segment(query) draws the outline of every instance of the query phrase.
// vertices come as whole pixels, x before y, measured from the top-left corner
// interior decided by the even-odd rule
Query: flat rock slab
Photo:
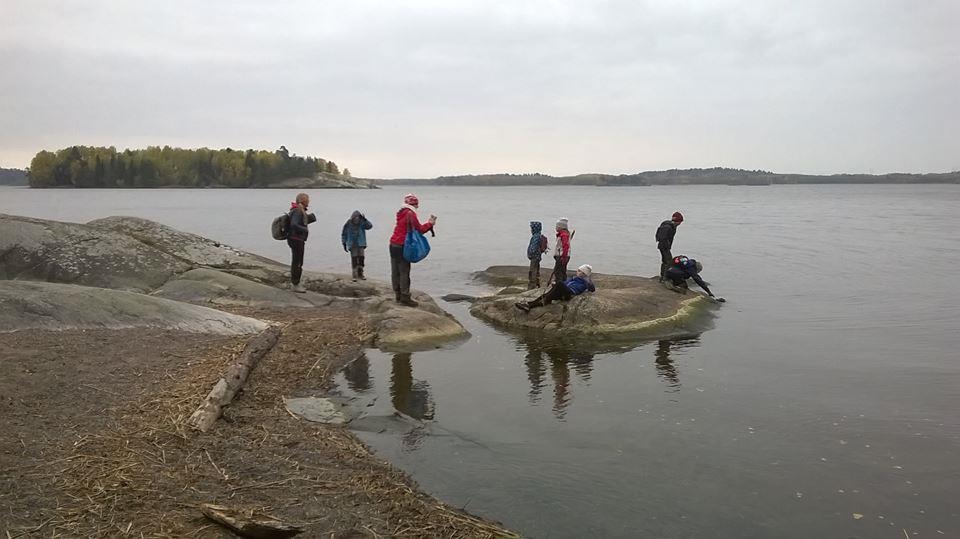
[[[478,299],[469,310],[474,316],[509,329],[587,336],[637,336],[656,338],[700,332],[709,326],[713,304],[704,294],[691,291],[681,294],[666,289],[657,279],[632,276],[595,274],[593,278],[598,292],[581,294],[567,302],[555,302],[548,306],[533,309],[528,313],[516,308],[514,303],[531,300],[543,293],[544,289],[520,292],[514,288],[508,288],[495,295]],[[509,283],[509,278],[526,280],[525,267],[495,266],[477,275],[489,274],[497,276],[490,282]]]
[[[284,404],[288,411],[298,417],[313,422],[339,425],[348,423],[358,415],[357,411],[346,404],[343,399],[327,397],[301,397],[299,398],[284,398]]]
[[[226,335],[242,335],[263,331],[268,325],[261,321],[204,307],[131,292],[65,284],[23,281],[0,281],[0,333],[31,329],[50,330],[151,328],[177,330],[193,333],[208,333]]]

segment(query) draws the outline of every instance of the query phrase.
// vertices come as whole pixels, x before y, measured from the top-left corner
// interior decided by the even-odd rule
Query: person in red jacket
[[[414,308],[419,304],[410,297],[410,275],[411,263],[403,257],[403,246],[408,230],[412,227],[422,233],[432,230],[438,217],[431,214],[427,223],[420,223],[415,212],[419,206],[419,199],[413,194],[406,194],[404,198],[404,204],[396,214],[396,224],[393,234],[390,239],[389,250],[391,262],[391,273],[392,285],[397,302]]]
[[[559,218],[556,224],[556,250],[554,255],[555,261],[555,267],[551,278],[554,282],[561,283],[567,280],[567,267],[570,257],[570,244],[571,234],[569,230],[567,218]]]

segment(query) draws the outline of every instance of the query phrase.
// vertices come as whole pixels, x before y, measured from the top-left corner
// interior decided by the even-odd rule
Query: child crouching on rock
[[[532,308],[545,306],[556,300],[563,301],[567,301],[574,297],[587,291],[591,292],[595,292],[596,288],[591,279],[592,267],[586,264],[581,266],[577,269],[576,276],[566,281],[557,281],[547,292],[531,302],[519,302],[514,305],[522,311],[529,312]]]
[[[348,221],[344,225],[342,231],[342,243],[344,250],[351,254],[352,278],[353,281],[362,280],[366,279],[364,273],[366,241],[366,230],[370,230],[373,226],[359,210],[355,210]]]
[[[527,255],[530,262],[528,277],[528,285],[527,289],[530,290],[540,287],[540,265],[543,253],[548,250],[548,240],[542,233],[542,223],[537,221],[530,221],[531,236],[527,250]]]
[[[685,293],[688,288],[687,279],[691,279],[705,291],[709,296],[718,302],[724,302],[727,300],[715,296],[704,281],[700,275],[703,265],[697,260],[681,255],[672,259],[671,264],[663,275],[664,279],[664,286],[669,289],[679,293]]]

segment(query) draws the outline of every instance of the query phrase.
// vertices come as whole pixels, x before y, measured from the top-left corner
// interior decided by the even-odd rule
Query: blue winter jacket
[[[571,294],[575,296],[583,293],[586,291],[595,292],[595,287],[593,282],[588,279],[577,276],[568,280],[563,284],[570,290]]]
[[[358,247],[367,247],[366,236],[365,231],[371,229],[373,225],[358,211],[354,211],[349,220],[344,225],[342,231],[342,242],[347,249]],[[353,223],[354,217],[359,217],[359,223]]]

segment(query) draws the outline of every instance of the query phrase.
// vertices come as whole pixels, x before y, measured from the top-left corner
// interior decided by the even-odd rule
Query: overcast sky
[[[960,169],[960,0],[768,1],[398,1],[89,1],[1,0],[0,5],[0,166],[25,167],[37,151],[78,144],[129,147],[160,145],[274,149],[283,144],[297,154],[329,158],[362,177],[416,177],[483,172],[626,173],[655,169],[724,166],[790,172],[934,172]]]

